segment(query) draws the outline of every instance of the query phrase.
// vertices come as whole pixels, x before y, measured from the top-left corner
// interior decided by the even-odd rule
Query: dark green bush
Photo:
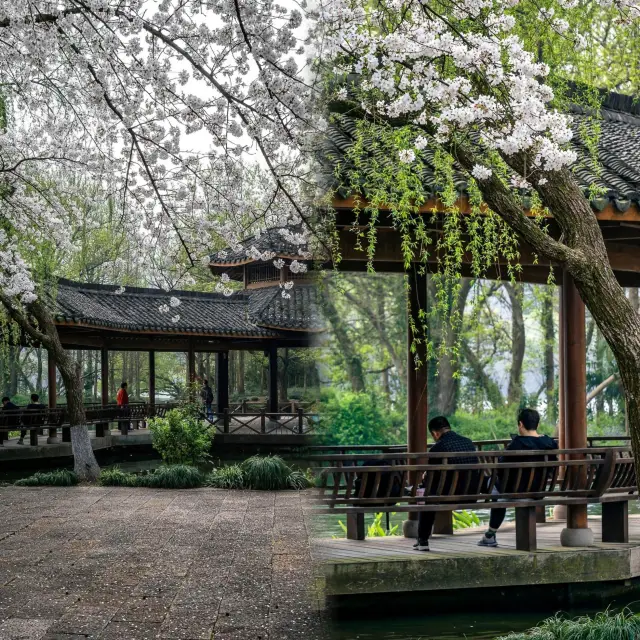
[[[136,486],[137,475],[130,473],[126,473],[117,467],[112,467],[114,468],[102,470],[98,479],[99,484],[103,486]]]
[[[287,482],[289,488],[296,490],[300,490],[312,487],[315,483],[315,480],[311,474],[298,470],[292,470],[288,477]]]
[[[557,616],[544,621],[541,625],[523,633],[513,633],[496,640],[635,640],[640,637],[640,618],[629,611],[625,610],[616,614],[607,610],[592,617],[582,617],[572,620]]]
[[[194,414],[189,408],[177,408],[168,412],[164,418],[153,418],[149,423],[149,427],[152,434],[153,446],[158,452],[166,464],[196,465],[204,461],[208,458],[215,431],[214,427]]]
[[[224,489],[243,489],[245,481],[243,472],[240,465],[229,465],[231,466],[221,467],[214,470],[208,475],[205,481],[205,485],[210,487]]]
[[[62,469],[49,472],[37,472],[30,477],[17,480],[14,484],[17,486],[72,486],[78,484],[78,479],[75,473],[71,471]]]

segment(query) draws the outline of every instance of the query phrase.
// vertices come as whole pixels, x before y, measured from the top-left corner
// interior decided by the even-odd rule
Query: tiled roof
[[[257,259],[252,255],[254,250],[264,253],[269,252],[275,254],[274,257],[280,257],[292,259],[302,259],[298,250],[307,251],[307,243],[300,245],[292,242],[285,237],[290,233],[299,234],[301,231],[300,227],[290,226],[292,227],[275,227],[265,230],[259,237],[251,236],[241,242],[241,247],[236,250],[228,249],[216,252],[210,256],[210,266],[219,266],[253,262]]]
[[[625,211],[632,203],[638,205],[640,201],[640,106],[630,97],[612,93],[604,97],[600,111],[601,118],[599,122],[601,129],[598,146],[600,173],[596,174],[594,164],[582,138],[581,127],[587,120],[587,110],[576,105],[571,106],[574,137],[572,145],[577,152],[579,159],[574,168],[579,183],[587,196],[592,185],[602,188],[606,193],[591,200],[592,208],[601,210],[610,203],[619,211]],[[356,120],[345,115],[335,114],[329,132],[324,164],[324,175],[328,186],[338,187],[335,178],[335,171],[339,163],[345,163],[345,153],[353,143],[356,129]],[[420,175],[426,191],[432,198],[442,187],[436,183],[434,156],[433,151],[425,150],[424,157],[426,161]],[[461,195],[466,193],[467,183],[465,175],[454,167],[454,185]],[[383,165],[397,161],[374,149],[372,157]],[[337,194],[344,199],[350,195],[350,189],[341,186]],[[365,171],[361,171],[363,184],[369,179]]]
[[[221,294],[184,291],[167,292],[157,289],[131,287],[119,294],[115,285],[84,284],[61,279],[58,284],[56,321],[114,330],[229,336],[274,337],[289,329],[317,331],[319,323],[315,305],[315,292],[309,291],[314,285],[295,285],[291,291],[291,299],[282,298],[280,287],[270,287],[258,290],[237,292],[228,297]],[[171,296],[181,301],[178,307],[170,307]],[[169,312],[161,313],[159,309],[163,305],[169,306]],[[171,321],[174,316],[180,316],[176,322]]]
[[[269,287],[250,290],[250,313],[257,323],[266,327],[275,327],[293,330],[320,331],[324,329],[319,306],[317,286],[312,284],[295,284],[287,293],[291,298],[284,298],[280,287]]]

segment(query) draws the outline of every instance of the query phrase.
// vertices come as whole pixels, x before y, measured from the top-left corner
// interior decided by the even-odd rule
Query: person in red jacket
[[[119,413],[123,416],[128,416],[129,408],[128,410],[129,400],[127,389],[127,382],[122,382],[118,391],[116,398],[116,403],[120,409]],[[127,420],[125,421],[119,421],[119,427],[121,432],[124,433],[129,430],[129,421]]]

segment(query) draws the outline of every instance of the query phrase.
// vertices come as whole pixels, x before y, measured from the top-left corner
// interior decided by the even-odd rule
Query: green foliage
[[[208,458],[214,435],[214,429],[206,422],[199,419],[190,409],[173,409],[167,413],[165,418],[153,418],[149,423],[149,427],[152,433],[153,446],[159,453],[166,464],[199,464]]]
[[[382,537],[395,536],[399,535],[399,524],[391,526],[387,531],[383,525],[383,519],[385,519],[385,514],[381,512],[375,514],[374,517],[373,522],[368,526],[366,536],[369,537]],[[346,536],[347,530],[347,526],[341,521],[337,521]],[[396,515],[395,513],[391,513],[390,516]]]
[[[204,476],[200,470],[195,467],[181,464],[162,466],[151,473],[136,476],[136,486],[143,487],[170,489],[181,489],[196,488],[204,485]]]
[[[103,486],[136,486],[136,480],[137,476],[134,474],[123,472],[119,467],[114,467],[112,468],[102,470],[98,479],[98,483]]]
[[[215,469],[207,475],[205,482],[205,486],[222,489],[244,489],[244,475],[240,465],[230,465]]]
[[[314,486],[316,480],[309,469],[307,472],[297,469],[292,470],[287,479],[287,484],[289,488],[296,490],[302,490]]]
[[[402,443],[405,437],[404,415],[383,411],[374,395],[363,392],[348,392],[334,391],[324,395],[319,428],[319,438],[322,443],[339,445],[386,444]]]
[[[477,514],[473,511],[462,510],[464,511],[453,511],[453,530],[472,528],[480,526],[481,522]]]
[[[78,484],[78,479],[75,473],[68,470],[62,469],[49,472],[37,472],[29,477],[17,480],[14,484],[17,486],[72,486]]]
[[[640,617],[627,610],[617,613],[606,611],[591,617],[582,617],[572,620],[563,618],[559,615],[546,620],[540,625],[524,633],[513,633],[496,640],[633,640],[640,637]]]

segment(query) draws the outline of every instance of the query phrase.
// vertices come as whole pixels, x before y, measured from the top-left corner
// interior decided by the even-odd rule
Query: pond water
[[[421,617],[422,616],[410,617],[387,618],[380,620],[360,620],[334,621],[332,627],[331,640],[493,640],[516,631],[525,631],[537,625],[550,615],[542,613],[505,613],[503,614],[464,614]]]

